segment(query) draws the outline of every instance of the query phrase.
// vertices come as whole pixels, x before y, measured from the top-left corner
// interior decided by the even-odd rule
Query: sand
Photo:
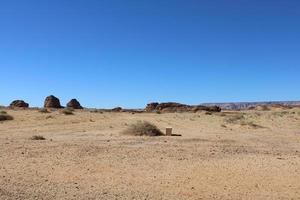
[[[74,115],[64,115],[57,111],[49,113],[41,113],[36,110],[6,110],[15,120],[0,122],[0,199],[169,199],[300,199],[300,110],[295,108],[290,110],[254,111],[220,113],[209,115],[204,113],[173,113],[169,114],[129,113],[93,113],[88,110],[76,111]],[[145,120],[153,123],[163,130],[167,127],[172,127],[175,134],[182,134],[182,138],[169,136],[153,137],[128,136],[120,134],[125,128],[139,120]],[[43,135],[47,140],[29,140],[34,135]],[[242,112],[244,117],[240,118]]]

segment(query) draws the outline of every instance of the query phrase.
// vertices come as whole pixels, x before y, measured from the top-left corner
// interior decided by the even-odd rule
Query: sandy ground
[[[67,116],[55,111],[47,114],[40,113],[36,110],[6,110],[15,120],[0,122],[0,199],[169,199],[300,199],[300,109],[293,109],[285,111],[250,111],[244,112],[244,118],[236,121],[235,116],[241,116],[240,112],[207,115],[202,113],[149,114],[113,113],[92,113],[88,111],[75,111],[74,115]],[[143,137],[125,136],[120,133],[130,125],[139,120],[151,121],[163,130],[167,127],[172,126],[175,134],[182,134],[182,137]],[[28,139],[34,135],[43,135],[47,140],[39,141]]]

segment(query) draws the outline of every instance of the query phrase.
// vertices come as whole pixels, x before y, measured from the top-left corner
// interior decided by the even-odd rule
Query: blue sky
[[[210,102],[283,100],[300,100],[300,1],[293,0],[127,0],[14,0],[0,0],[0,71],[1,75],[0,94],[0,105],[6,105],[15,99],[23,99],[33,106],[42,106],[45,96],[52,94],[60,98],[63,105],[71,98],[77,98],[85,107],[144,107],[146,103],[154,101],[173,101],[191,104]]]

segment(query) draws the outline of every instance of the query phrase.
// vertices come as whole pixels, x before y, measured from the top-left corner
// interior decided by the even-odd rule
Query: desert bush
[[[51,112],[50,109],[44,108],[41,109],[37,112],[44,113],[50,113]]]
[[[13,120],[13,117],[5,113],[1,113],[0,116],[0,121],[11,120]]]
[[[284,117],[286,115],[291,114],[287,111],[282,111],[278,112],[273,112],[272,115],[276,117]]]
[[[236,115],[230,116],[225,119],[225,122],[233,124],[245,119],[244,115],[243,114],[240,114]]]
[[[103,111],[101,110],[96,109],[92,109],[91,111],[90,109],[90,113],[98,113],[103,114]]]
[[[0,114],[7,114],[7,112],[5,111],[0,111]]]
[[[35,135],[30,138],[32,140],[46,140],[46,138],[40,135]]]
[[[75,110],[68,108],[61,110],[60,113],[66,115],[73,115],[74,114],[73,111]]]
[[[130,125],[124,132],[123,130],[123,134],[127,135],[142,136],[160,136],[164,135],[155,125],[145,121],[138,121],[137,123]]]

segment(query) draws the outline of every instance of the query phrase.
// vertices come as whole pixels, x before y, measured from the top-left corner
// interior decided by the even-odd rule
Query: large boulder
[[[47,97],[46,98],[44,103],[44,107],[47,108],[62,108],[61,103],[60,105],[60,100],[56,97],[52,95],[51,95]]]
[[[10,105],[11,108],[28,108],[29,106],[29,104],[22,100],[17,100],[13,101]]]
[[[69,108],[78,109],[83,109],[83,108],[77,99],[71,99],[67,104],[68,109]]]

